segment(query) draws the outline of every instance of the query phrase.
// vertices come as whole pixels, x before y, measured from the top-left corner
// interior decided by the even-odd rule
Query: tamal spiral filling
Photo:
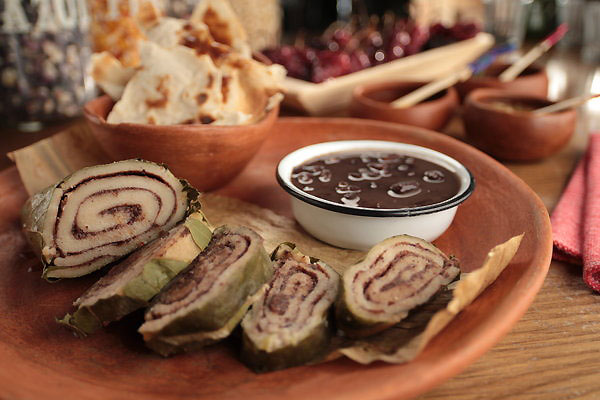
[[[374,263],[369,266],[365,266],[355,274],[352,283],[352,292],[357,302],[364,311],[377,314],[386,313],[396,314],[404,312],[418,303],[419,297],[429,291],[435,280],[439,280],[446,276],[445,262],[444,257],[418,245],[407,243],[397,243],[393,248],[385,250],[376,259]]]
[[[213,238],[214,242],[198,257],[169,285],[168,289],[159,295],[155,304],[151,309],[146,320],[158,319],[190,305],[203,297],[208,298],[208,293],[225,284],[219,280],[228,268],[248,251],[250,244],[250,238],[239,234],[221,234]]]
[[[247,310],[254,301],[255,295],[263,290],[264,284],[273,276],[269,258],[264,249],[262,237],[252,230],[244,227],[221,226],[214,230],[211,239],[206,248],[157,295],[145,315],[145,322],[138,330],[143,336],[147,346],[165,356],[202,347],[227,337],[243,317]]]
[[[432,244],[421,239],[405,235],[401,235],[387,239],[373,247],[367,254],[364,260],[348,268],[343,275],[343,294],[335,308],[340,329],[350,336],[366,336],[380,331],[404,319],[410,310],[424,303],[446,284],[450,283],[460,271],[457,260],[449,258]]]
[[[179,207],[176,191],[159,176],[143,171],[122,171],[117,173],[85,178],[65,191],[61,197],[54,227],[53,243],[58,254],[55,265],[81,266],[97,262],[101,259],[114,259],[123,254],[118,248],[139,238],[149,232],[158,230],[162,227],[169,227],[175,222],[174,217]]]
[[[141,160],[125,160],[113,163],[84,168],[63,179],[55,185],[31,197],[23,208],[24,228],[35,250],[39,251],[45,265],[44,278],[60,278],[82,276],[120,258],[168,231],[186,216],[196,205],[197,192],[175,177],[165,166]]]
[[[317,264],[302,265],[292,260],[279,261],[272,282],[267,291],[262,303],[261,312],[255,328],[262,332],[275,331],[280,328],[288,328],[299,329],[313,313],[314,306],[322,299],[325,292],[324,282],[331,277],[322,267]]]
[[[286,249],[278,253],[274,262],[274,274],[265,292],[258,301],[254,303],[251,310],[242,323],[243,328],[245,333],[258,349],[268,352],[273,352],[288,346],[295,346],[313,334],[318,327],[327,326],[326,315],[337,294],[339,279],[338,275],[331,268],[320,262],[312,262],[308,257],[301,255],[298,251]]]

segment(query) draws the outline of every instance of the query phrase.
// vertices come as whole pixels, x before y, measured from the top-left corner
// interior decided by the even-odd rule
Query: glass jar
[[[83,104],[94,96],[94,85],[87,73],[91,52],[87,35],[89,22],[85,0],[0,0],[0,117],[9,124],[18,126],[24,129],[33,129],[41,127],[41,123],[71,118],[80,114]]]

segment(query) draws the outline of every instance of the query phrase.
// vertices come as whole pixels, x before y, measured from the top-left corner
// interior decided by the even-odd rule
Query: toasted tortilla
[[[145,1],[140,1],[138,5],[138,9],[134,16],[135,20],[138,24],[143,30],[147,30],[159,22],[164,17],[164,13],[159,6],[159,0],[149,0]]]
[[[163,15],[163,0],[137,0],[120,2],[114,8],[112,2],[101,0],[92,0],[87,2],[91,18],[90,32],[93,39],[94,51],[99,52],[107,51],[117,58],[125,67],[137,67],[140,61],[138,47],[139,42],[145,40],[144,30],[158,21]]]
[[[250,48],[247,42],[247,35],[240,21],[231,6],[227,0],[200,0],[194,10],[190,18],[190,23],[195,24],[202,23],[206,25],[215,41],[233,48],[238,52],[248,57],[251,53]]]
[[[163,47],[170,48],[179,45],[184,45],[186,37],[190,36],[197,40],[205,42],[213,40],[210,34],[208,27],[202,23],[196,23],[192,24],[186,20],[175,18],[165,17],[146,31],[146,35],[149,40]]]
[[[227,111],[239,111],[252,116],[253,121],[260,119],[263,115],[268,106],[270,98],[281,91],[280,83],[282,82],[286,72],[284,68],[278,65],[274,65],[266,67],[262,64],[252,59],[239,59],[227,63],[221,67],[223,74],[221,88],[223,99],[223,108]]]
[[[165,49],[150,41],[140,43],[141,67],[127,85],[121,99],[116,103],[107,119],[108,123],[134,123],[164,125],[184,123],[209,123],[215,121],[222,100],[221,89],[221,73],[214,65],[208,56],[197,56],[191,49],[181,46]]]
[[[118,100],[122,95],[126,85],[135,72],[135,68],[126,67],[115,57],[110,53],[106,51],[93,54],[91,60],[91,75],[101,89],[109,95],[114,100]]]
[[[278,65],[267,66],[252,59],[245,38],[245,33],[228,2],[204,0],[197,5],[191,20],[162,17],[151,5],[139,11],[144,37],[138,44],[139,61],[135,70],[124,66],[115,57],[104,53],[95,56],[93,77],[104,91],[117,101],[107,119],[109,123],[131,123],[165,125],[201,123],[199,124],[232,125],[247,124],[260,120],[268,110],[281,101],[282,83],[286,70]]]

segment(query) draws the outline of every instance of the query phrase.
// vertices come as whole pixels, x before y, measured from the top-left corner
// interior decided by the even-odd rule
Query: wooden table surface
[[[418,398],[423,399],[600,399],[600,295],[595,294],[583,284],[581,267],[553,261],[543,287],[528,311],[507,336],[477,361],[468,367],[460,374]],[[504,163],[517,175],[533,188],[550,211],[555,206],[577,162],[585,150],[589,131],[600,130],[600,99],[579,109],[577,132],[567,147],[557,155],[536,163]],[[600,66],[586,65],[580,62],[577,54],[554,52],[544,59],[550,78],[549,98],[559,99],[591,92],[600,92]],[[4,128],[0,130],[0,169],[11,165],[5,153],[41,139],[61,129],[65,125],[57,125],[35,133],[26,133]],[[457,118],[445,129],[448,134],[461,138],[463,134],[461,124]]]

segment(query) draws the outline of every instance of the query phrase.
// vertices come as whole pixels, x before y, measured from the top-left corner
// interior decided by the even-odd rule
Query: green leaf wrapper
[[[328,319],[328,311],[336,298],[339,285],[339,276],[332,268],[316,259],[304,255],[297,250],[293,244],[285,243],[278,246],[272,256],[274,273],[265,291],[252,306],[242,323],[243,333],[242,361],[256,372],[265,372],[318,361],[325,356],[332,333]]]
[[[336,318],[338,327],[347,337],[362,337],[374,334],[392,326],[405,318],[410,310],[426,302],[441,288],[453,280],[460,272],[455,259],[449,258],[433,245],[425,240],[406,235],[400,235],[385,240],[374,246],[360,262],[348,268],[343,274],[341,292],[336,305]]]
[[[148,346],[164,356],[201,347],[226,337],[240,321],[250,303],[248,299],[257,292],[272,275],[272,271],[269,259],[264,249],[262,238],[255,232],[247,228],[222,226],[216,229],[208,246],[191,262],[189,266],[167,285],[155,299],[145,315],[146,322],[139,329]]]
[[[111,269],[108,273],[85,292],[74,304],[77,309],[72,315],[68,314],[57,322],[67,325],[83,336],[92,333],[104,325],[117,320],[136,310],[147,306],[149,301],[176,275],[192,261],[209,242],[211,231],[210,226],[201,212],[196,212],[188,216],[186,220],[170,230],[166,236],[158,239],[133,253]]]
[[[170,229],[199,207],[198,192],[184,181],[178,179],[163,165],[141,160],[127,160],[108,164],[83,168],[28,199],[21,212],[23,230],[33,249],[40,257],[44,266],[42,277],[49,280],[82,276],[117,260],[156,238]]]
[[[222,327],[211,331],[201,331],[194,333],[166,336],[149,340],[146,344],[151,349],[164,357],[183,352],[195,351],[201,348],[215,343],[228,337],[245,315],[252,304],[264,291],[267,287],[263,285],[254,295],[250,296]]]

